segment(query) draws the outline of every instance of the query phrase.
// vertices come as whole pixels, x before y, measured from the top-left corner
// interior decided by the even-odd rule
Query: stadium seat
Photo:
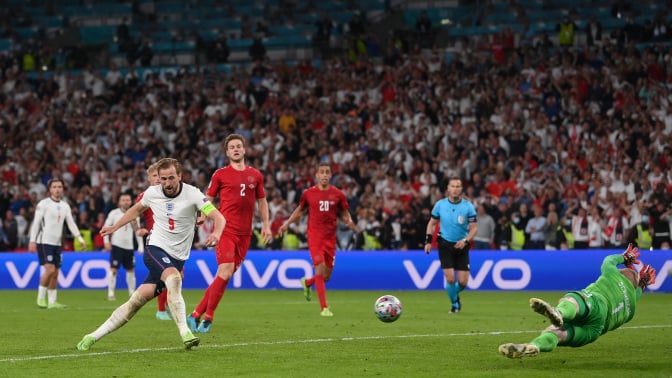
[[[11,49],[12,47],[12,41],[9,39],[0,39],[0,51],[6,51]]]
[[[159,53],[174,53],[188,51],[192,51],[195,47],[195,43],[190,41],[184,42],[152,42],[151,47],[154,52]]]
[[[100,44],[113,42],[116,34],[116,26],[83,26],[79,28],[80,38],[83,44],[88,45]]]

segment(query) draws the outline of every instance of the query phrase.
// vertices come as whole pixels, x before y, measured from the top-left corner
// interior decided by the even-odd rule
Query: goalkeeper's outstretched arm
[[[603,275],[610,272],[614,273],[618,271],[617,265],[624,263],[624,257],[620,254],[613,254],[605,257],[601,266],[601,272]]]

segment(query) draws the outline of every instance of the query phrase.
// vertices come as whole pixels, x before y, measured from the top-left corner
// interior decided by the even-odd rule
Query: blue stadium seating
[[[88,45],[110,43],[114,42],[114,38],[116,34],[116,26],[83,26],[79,28],[80,38],[83,44]]]
[[[150,2],[154,3],[158,21],[154,23],[134,23],[129,26],[131,36],[137,41],[144,37],[149,37],[156,51],[171,53],[176,49],[182,51],[193,50],[195,41],[191,32],[196,30],[205,41],[212,41],[224,33],[232,50],[240,52],[248,49],[253,41],[249,39],[237,39],[242,25],[241,16],[248,16],[253,23],[263,18],[265,7],[279,8],[279,0],[260,1],[240,0],[161,0],[140,0],[141,7]],[[81,41],[88,45],[109,44],[108,51],[118,55],[115,40],[117,24],[122,17],[133,18],[131,0],[101,0],[85,2],[79,0],[56,0],[55,15],[47,14],[47,6],[29,5],[25,0],[6,0],[5,4],[17,7],[30,14],[34,23],[32,27],[13,28],[20,39],[39,38],[42,31],[62,27],[69,21],[76,26],[80,19],[84,25],[99,24],[103,26],[81,26],[79,30]],[[509,0],[491,0],[470,5],[455,7],[438,6],[424,9],[435,27],[447,29],[450,38],[489,34],[501,31],[505,26],[517,31],[523,31],[523,17],[519,16]],[[625,20],[611,17],[612,0],[517,0],[517,5],[522,7],[530,23],[532,33],[554,33],[558,22],[573,9],[577,15],[574,20],[582,30],[592,15],[601,21],[605,32],[625,26]],[[270,35],[263,41],[268,50],[278,49],[309,48],[312,44],[311,38],[315,31],[315,24],[325,12],[337,24],[333,34],[338,35],[352,19],[354,13],[349,9],[347,0],[315,2],[315,10],[310,12],[298,11],[293,16],[293,25],[269,24]],[[653,19],[656,13],[666,9],[664,3],[647,0],[638,5],[636,21],[640,24]],[[402,14],[404,26],[409,29],[413,29],[422,9],[413,8],[414,4],[408,3]],[[386,0],[361,0],[357,2],[359,9],[366,11],[382,11],[386,5]],[[189,42],[173,44],[173,37],[180,30],[184,33]],[[11,42],[3,40],[0,47],[9,48]],[[441,24],[444,19],[451,19],[451,24]],[[299,8],[303,8],[304,3],[299,1]],[[672,20],[672,12],[667,17]],[[435,2],[426,2],[431,6]]]
[[[0,39],[0,51],[7,51],[11,49],[12,47],[12,41],[9,39]]]

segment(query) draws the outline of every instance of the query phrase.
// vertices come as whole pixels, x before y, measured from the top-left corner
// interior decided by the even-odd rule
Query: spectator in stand
[[[5,214],[8,209],[10,208],[10,204],[11,200],[13,197],[13,193],[11,192],[9,182],[3,180],[2,189],[0,193],[0,214]]]
[[[154,52],[149,41],[144,41],[140,47],[137,53],[140,63],[142,67],[147,67],[151,66],[151,63],[154,56]]]
[[[575,216],[572,216],[572,234],[574,242],[574,249],[587,249],[589,245],[590,236],[589,235],[589,221],[586,209],[581,206],[577,206],[577,212]]]
[[[366,30],[365,21],[359,13],[354,13],[351,20],[348,24],[348,32],[351,36],[356,37],[361,37],[366,34]]]
[[[653,41],[669,41],[672,30],[670,30],[671,26],[670,24],[660,12],[656,17],[653,23],[652,28],[652,37]]]
[[[127,52],[129,45],[133,43],[128,26],[129,22],[127,17],[123,17],[121,23],[117,26],[116,35],[116,41],[118,46],[119,52]]]
[[[253,40],[252,44],[249,48],[249,57],[254,61],[262,61],[266,59],[267,52],[262,40],[260,36],[256,36]]]
[[[422,249],[423,242],[421,239],[423,234],[418,230],[417,223],[420,223],[415,218],[414,213],[407,211],[405,211],[400,222],[401,243],[400,249],[405,250],[417,250]]]
[[[559,249],[561,240],[565,240],[560,235],[562,232],[562,227],[559,222],[557,213],[554,211],[549,211],[546,217],[546,223],[544,227],[544,250],[555,250]]]
[[[4,230],[5,236],[7,243],[6,249],[13,250],[17,248],[19,244],[19,234],[18,223],[12,211],[7,210],[5,214],[4,225]]]
[[[532,219],[533,215],[529,210],[529,207],[527,203],[524,202],[519,204],[518,212],[520,215],[520,228],[524,230],[525,230],[530,219]],[[529,234],[530,233],[526,234],[526,239],[529,238]]]
[[[634,223],[632,227],[629,232],[631,244],[636,245],[638,249],[644,250],[652,248],[653,237],[652,233],[650,216],[648,211],[642,214],[640,222]]]
[[[510,220],[505,220],[502,224],[502,228],[500,242],[500,250],[521,250],[525,247],[526,237],[525,232],[521,225],[521,218],[519,212],[514,212],[511,216]]]
[[[636,22],[631,15],[626,18],[626,23],[620,31],[618,37],[618,41],[620,45],[624,46],[631,43],[637,43],[642,41],[644,37],[644,30],[643,26]]]
[[[477,214],[477,232],[474,238],[474,250],[489,250],[494,247],[496,226],[494,219],[487,213],[483,204],[479,204],[476,208]]]
[[[587,24],[585,29],[587,44],[590,47],[601,44],[602,40],[602,24],[595,15],[591,15],[588,23]]]
[[[18,249],[23,250],[28,247],[28,242],[29,220],[27,219],[28,211],[26,207],[21,207],[19,210],[19,214],[15,216],[17,223],[17,229],[18,243],[17,245]]]
[[[533,205],[533,211],[534,215],[527,223],[525,230],[526,235],[529,236],[525,245],[525,249],[544,250],[546,245],[545,231],[547,220],[544,214],[544,209],[539,205]]]
[[[225,34],[221,33],[217,39],[213,41],[211,46],[208,50],[210,62],[222,63],[226,63],[230,55],[230,49],[228,44],[228,40]]]
[[[434,42],[434,32],[431,21],[426,10],[422,10],[419,16],[416,21],[415,27],[417,44],[418,44],[423,48],[429,48],[433,46]]]
[[[628,217],[626,217],[624,211],[621,207],[617,207],[607,221],[606,227],[604,228],[603,237],[606,242],[607,247],[614,249],[620,249],[624,247],[626,242],[629,238],[628,233],[630,229],[630,225]]]
[[[3,228],[1,224],[0,226],[0,252],[6,252],[10,251],[9,244],[9,240],[4,230],[4,226]]]
[[[594,205],[590,207],[590,216],[588,216],[589,224],[588,226],[589,242],[588,244],[590,249],[601,249],[603,246],[603,222],[601,212],[598,206]]]
[[[330,44],[332,31],[334,28],[334,23],[329,17],[328,13],[324,12],[321,18],[315,23],[316,29],[313,39],[314,46],[317,53],[317,57],[324,59],[328,59],[330,56]]]
[[[672,208],[666,208],[665,202],[657,200],[650,210],[652,221],[652,226],[651,226],[653,233],[652,247],[655,249],[670,249],[671,245],[671,238],[670,221],[672,218]]]
[[[570,48],[574,46],[575,35],[577,30],[577,26],[574,22],[570,20],[569,16],[564,16],[561,22],[557,25],[556,29],[558,32],[558,39],[560,47],[565,48]]]

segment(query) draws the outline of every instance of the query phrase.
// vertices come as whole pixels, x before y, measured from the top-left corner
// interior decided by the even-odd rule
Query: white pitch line
[[[282,345],[320,343],[391,339],[423,338],[434,337],[480,336],[507,335],[533,333],[538,333],[540,330],[528,331],[497,331],[472,333],[428,334],[403,335],[391,336],[371,336],[353,337],[312,339],[298,340],[268,341],[222,344],[216,344],[199,346],[196,350],[201,349],[213,349],[269,345],[267,346]],[[180,350],[185,349],[182,347],[166,347],[164,348],[146,348],[134,349],[123,351],[97,352],[83,352],[53,355],[9,358],[0,359],[0,363],[11,363],[66,358],[76,358],[139,353]],[[640,326],[622,327],[618,330],[631,330],[665,328],[671,328],[672,325],[651,325],[647,326]]]

